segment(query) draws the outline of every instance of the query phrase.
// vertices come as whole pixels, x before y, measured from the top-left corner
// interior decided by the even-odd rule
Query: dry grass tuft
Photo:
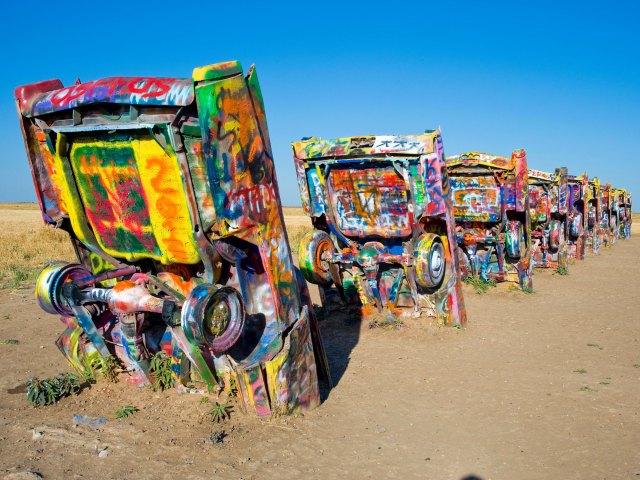
[[[313,231],[313,226],[311,225],[311,221],[309,221],[309,227],[297,226],[287,227],[288,236],[292,254],[295,260],[297,257],[298,247],[303,236],[308,232]]]
[[[0,223],[2,227],[0,231],[0,288],[9,288],[32,287],[39,273],[47,262],[53,260],[62,260],[73,261],[75,257],[71,243],[65,232],[43,225],[39,210],[31,208],[26,208],[27,203],[15,209],[13,204],[1,204],[0,209]]]

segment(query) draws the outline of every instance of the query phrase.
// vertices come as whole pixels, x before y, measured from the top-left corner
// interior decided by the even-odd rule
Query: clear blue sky
[[[0,159],[0,201],[35,201],[35,197],[13,100],[14,86],[57,77],[67,86],[79,77],[84,81],[117,75],[189,77],[194,67],[231,59],[239,59],[246,70],[255,62],[263,90],[283,204],[300,204],[289,142],[310,135],[329,137],[369,134],[414,133],[441,126],[446,155],[472,150],[508,155],[513,148],[526,148],[531,167],[547,171],[565,165],[573,174],[583,172],[632,191],[640,208],[640,148],[640,2],[614,0],[606,2],[496,2],[322,2],[315,5],[304,2],[153,2],[15,2],[2,8],[0,35],[2,74],[0,78],[0,139],[3,149]]]

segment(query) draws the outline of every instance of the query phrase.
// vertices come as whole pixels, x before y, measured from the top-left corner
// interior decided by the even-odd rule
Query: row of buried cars
[[[295,267],[283,217],[261,90],[253,66],[245,76],[238,61],[195,68],[191,78],[112,77],[65,87],[58,79],[17,87],[15,94],[25,145],[44,222],[68,232],[78,261],[48,263],[36,283],[36,299],[45,312],[61,316],[65,328],[56,343],[71,365],[82,372],[102,358],[115,357],[128,372],[128,381],[142,386],[153,381],[152,357],[164,354],[170,359],[177,389],[236,389],[242,407],[259,415],[306,410],[320,403],[319,381],[331,382],[328,363],[306,281],[318,285],[323,303],[359,304],[364,314],[435,316],[440,324],[461,325],[467,322],[460,281],[471,275],[485,281],[512,281],[531,289],[534,266],[567,268],[569,258],[583,259],[585,253],[630,235],[630,197],[626,192],[559,168],[553,174],[529,170],[523,149],[506,158],[476,152],[445,158],[440,131],[408,136],[367,136],[325,140],[310,137],[292,145],[303,207],[313,229],[301,239],[298,250],[299,269]]]
[[[308,282],[318,284],[325,304],[333,296],[349,303],[360,301],[366,312],[375,308],[400,314],[399,306],[411,307],[418,316],[425,308],[443,324],[463,324],[465,319],[459,280],[473,276],[484,282],[514,282],[524,289],[532,289],[534,268],[555,268],[564,273],[568,272],[570,258],[583,260],[587,248],[597,255],[601,246],[608,246],[631,234],[631,196],[626,190],[604,185],[596,178],[569,175],[567,168],[558,168],[552,173],[529,169],[524,149],[513,151],[510,157],[474,152],[444,157],[440,130],[420,135],[349,137],[332,140],[310,138],[293,144],[294,154],[304,211],[311,217],[314,230],[303,238],[299,248],[300,266]]]

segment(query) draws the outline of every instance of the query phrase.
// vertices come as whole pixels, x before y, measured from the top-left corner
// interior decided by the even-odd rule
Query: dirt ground
[[[332,315],[321,324],[336,385],[316,410],[297,417],[254,418],[234,410],[228,423],[213,424],[205,414],[210,405],[201,403],[201,396],[138,389],[125,383],[111,384],[101,381],[77,395],[45,408],[30,408],[20,387],[30,375],[43,377],[70,370],[53,343],[63,324],[37,307],[31,289],[0,290],[0,362],[4,366],[0,381],[0,478],[34,478],[24,472],[37,472],[45,478],[214,478],[227,479],[291,478],[356,479],[405,478],[462,479],[640,479],[640,298],[636,295],[640,280],[640,230],[633,237],[571,267],[568,277],[537,271],[532,295],[499,286],[480,296],[465,286],[469,326],[464,330],[437,327],[429,320],[407,319],[400,330],[373,329],[345,315]],[[98,430],[73,424],[73,414],[108,418]],[[129,403],[140,410],[127,420],[116,420],[114,411]],[[24,221],[24,213],[2,210],[0,222]],[[216,429],[227,434],[222,443],[206,441]],[[33,229],[39,228],[38,212],[32,212]],[[1,342],[8,339],[19,340],[15,345]]]

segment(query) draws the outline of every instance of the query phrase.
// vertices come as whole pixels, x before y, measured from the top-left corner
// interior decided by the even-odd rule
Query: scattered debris
[[[98,450],[97,456],[100,458],[106,458],[111,452],[108,447],[104,447],[104,448],[99,451]]]
[[[15,472],[7,474],[3,476],[3,480],[35,480],[44,478],[39,472],[29,471],[25,471],[21,472]]]
[[[73,417],[73,423],[77,426],[83,425],[93,429],[97,429],[106,423],[107,421],[106,417],[102,416],[95,418],[89,416],[74,414]]]
[[[206,443],[211,444],[219,444],[223,443],[225,438],[227,435],[225,431],[223,430],[217,430],[213,432],[212,432],[206,440]]]

